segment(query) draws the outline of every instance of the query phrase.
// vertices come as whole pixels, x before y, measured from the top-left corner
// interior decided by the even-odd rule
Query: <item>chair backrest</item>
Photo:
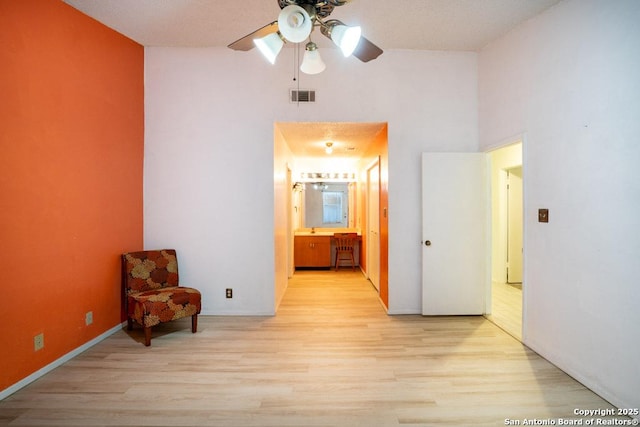
[[[153,250],[124,253],[122,256],[122,262],[123,280],[125,288],[127,294],[134,292],[139,292],[167,287],[179,286],[179,281],[176,251],[172,249],[164,249],[162,250]]]
[[[334,233],[335,246],[338,251],[350,251],[354,249],[355,243],[358,237],[357,233]]]

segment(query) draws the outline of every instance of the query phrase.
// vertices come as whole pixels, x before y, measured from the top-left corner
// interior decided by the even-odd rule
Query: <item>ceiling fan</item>
[[[321,72],[326,68],[318,52],[316,44],[310,40],[310,35],[315,28],[319,28],[321,34],[332,40],[341,50],[345,58],[352,55],[364,62],[371,61],[384,52],[377,46],[362,36],[360,27],[350,27],[336,19],[326,19],[331,13],[335,7],[345,5],[350,0],[277,0],[278,4],[281,9],[278,19],[228,45],[232,50],[247,51],[255,47],[273,64],[285,42],[300,43],[309,39],[305,46],[305,51],[300,70],[308,74],[316,74]]]

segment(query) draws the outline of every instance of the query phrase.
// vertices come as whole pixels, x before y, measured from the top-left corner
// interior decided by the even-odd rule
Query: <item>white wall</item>
[[[388,128],[389,156],[389,314],[422,313],[422,260],[421,153],[430,151],[437,152],[473,152],[478,150],[477,87],[477,57],[475,53],[420,52],[405,51],[393,58],[386,76],[377,80],[376,92],[380,91],[379,101],[391,117]]]
[[[283,256],[282,232],[274,229],[274,216],[287,214],[281,197],[274,197],[274,184],[281,186],[286,156],[274,159],[274,122],[295,121],[389,122],[389,263],[390,313],[419,313],[421,297],[420,153],[424,151],[477,151],[477,55],[473,53],[387,51],[376,60],[365,64],[354,58],[345,59],[335,50],[322,50],[328,70],[317,76],[300,76],[300,88],[317,90],[317,102],[308,106],[288,103],[288,89],[297,86],[293,80],[293,50],[288,48],[282,52],[275,67],[265,62],[257,51],[237,52],[224,48],[146,48],[145,189],[145,247],[175,246],[179,253],[182,281],[203,290],[203,314],[273,314],[275,302],[274,288],[282,290],[282,283],[274,284],[274,262]],[[234,299],[223,298],[226,287],[234,288]]]
[[[523,331],[526,344],[611,402],[622,407],[640,407],[640,257],[640,180],[636,172],[640,159],[640,77],[640,2],[633,0],[566,0],[486,47],[479,55],[480,144],[487,148],[513,135],[524,133],[525,197],[525,315]],[[537,223],[537,208],[549,208],[549,224]]]

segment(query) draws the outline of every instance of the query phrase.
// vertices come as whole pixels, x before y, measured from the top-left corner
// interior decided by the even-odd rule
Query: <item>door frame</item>
[[[523,200],[522,195],[522,184],[520,184],[520,197],[518,198],[520,202],[520,223],[518,227],[513,227],[512,225],[515,218],[512,212],[512,197],[514,193],[514,182],[517,182],[511,176],[519,176],[512,171],[519,170],[520,176],[520,182],[522,182],[522,165],[506,169],[508,183],[507,190],[507,198],[506,203],[507,207],[506,222],[506,266],[507,264],[506,281],[507,284],[522,284],[522,251],[523,219],[522,204]],[[514,264],[512,255],[517,252],[518,247],[512,249],[512,234],[512,229],[518,230],[520,241],[520,248],[519,274],[516,278],[520,280],[513,280],[513,272],[519,269],[514,268]]]
[[[527,214],[528,210],[527,191],[528,184],[527,169],[527,138],[525,133],[521,133],[513,136],[493,145],[486,147],[484,150],[488,157],[492,152],[512,146],[516,144],[521,144],[521,154],[522,180],[523,218],[522,243],[523,247],[522,260],[522,305],[521,328],[521,342],[525,342],[526,338],[526,324],[528,308],[527,301],[528,286],[526,286],[527,280],[527,271],[526,267],[527,261]],[[491,314],[492,302],[492,279],[487,282],[486,295],[486,303],[485,314]],[[491,173],[488,177],[489,180],[488,185],[490,190],[488,195],[489,199],[488,203],[492,206],[494,188],[491,181]],[[489,223],[490,230],[489,237],[491,245],[493,245],[493,224],[491,220]],[[493,257],[491,255],[488,268],[492,271],[493,267]]]
[[[366,190],[366,210],[367,214],[366,229],[366,263],[367,277],[372,283],[379,295],[380,293],[380,250],[381,246],[380,241],[380,203],[381,181],[381,163],[380,158],[378,155],[375,160],[368,164],[366,168],[367,185]],[[371,190],[372,186],[370,178],[372,169],[377,167],[377,183],[378,187],[376,192],[377,196],[377,206],[376,215],[378,219],[376,239],[376,242],[373,242],[370,235],[372,210],[371,207]],[[371,279],[374,268],[377,271],[374,277],[377,280],[377,284]],[[370,249],[374,244],[378,247],[375,253]]]

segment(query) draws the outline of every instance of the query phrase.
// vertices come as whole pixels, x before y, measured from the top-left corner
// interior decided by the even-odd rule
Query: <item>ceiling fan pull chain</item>
[[[297,61],[298,63],[297,55],[298,51],[297,50],[297,44],[295,48],[294,47],[293,62],[293,80],[295,83],[298,79],[296,78],[298,77],[297,70]]]
[[[299,80],[300,74],[300,70],[298,64],[299,64],[300,48],[300,44],[297,44],[295,48],[296,55],[294,67],[295,65],[295,71],[297,78],[297,90],[299,94],[300,92],[300,78]],[[297,100],[297,107],[301,106],[300,105],[300,100],[298,95]]]

